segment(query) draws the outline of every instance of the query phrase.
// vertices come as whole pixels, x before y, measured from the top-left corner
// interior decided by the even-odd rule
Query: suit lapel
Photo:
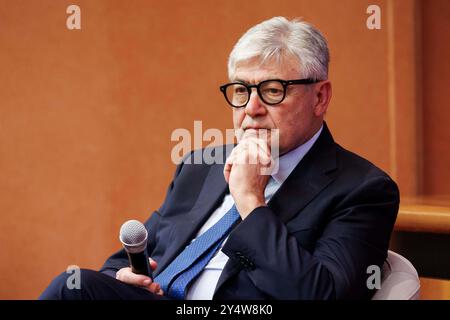
[[[164,255],[158,263],[158,270],[155,274],[155,276],[165,269],[170,262],[181,252],[207,220],[215,209],[219,206],[228,189],[228,186],[223,175],[223,164],[216,164],[211,167],[196,201],[189,213],[177,217],[174,221],[173,229],[174,239],[168,246]]]
[[[330,173],[336,169],[336,148],[332,137],[325,123],[321,134],[316,142],[300,162],[268,203],[269,208],[276,214],[277,214],[284,223],[288,222],[296,215],[326,187],[334,178]]]

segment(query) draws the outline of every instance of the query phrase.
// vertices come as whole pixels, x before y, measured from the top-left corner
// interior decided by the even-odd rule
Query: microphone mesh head
[[[129,220],[122,225],[120,229],[120,240],[126,248],[129,247],[133,247],[137,249],[143,246],[145,247],[148,234],[146,229],[144,225],[140,222],[136,220]]]

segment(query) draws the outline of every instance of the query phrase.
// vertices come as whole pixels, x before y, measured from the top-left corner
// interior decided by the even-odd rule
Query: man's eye
[[[280,89],[276,88],[267,88],[265,89],[264,90],[264,94],[273,95],[271,96],[276,95],[282,95],[283,93],[284,92]]]
[[[246,88],[244,87],[235,87],[234,93],[237,94],[246,94],[247,92]]]

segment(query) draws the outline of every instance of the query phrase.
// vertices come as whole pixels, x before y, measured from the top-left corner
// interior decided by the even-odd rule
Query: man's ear
[[[315,116],[319,117],[320,116],[324,116],[327,110],[329,102],[330,102],[332,95],[332,88],[331,83],[329,80],[325,80],[320,82],[316,84],[314,89],[315,99],[316,103],[314,107],[314,112]]]

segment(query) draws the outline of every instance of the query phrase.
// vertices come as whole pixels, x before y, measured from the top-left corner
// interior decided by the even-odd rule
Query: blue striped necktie
[[[153,280],[160,285],[162,290],[170,297],[177,299],[184,299],[186,290],[193,279],[197,277],[219,248],[233,227],[240,218],[239,213],[234,204],[231,209],[216,223],[193,241]]]

